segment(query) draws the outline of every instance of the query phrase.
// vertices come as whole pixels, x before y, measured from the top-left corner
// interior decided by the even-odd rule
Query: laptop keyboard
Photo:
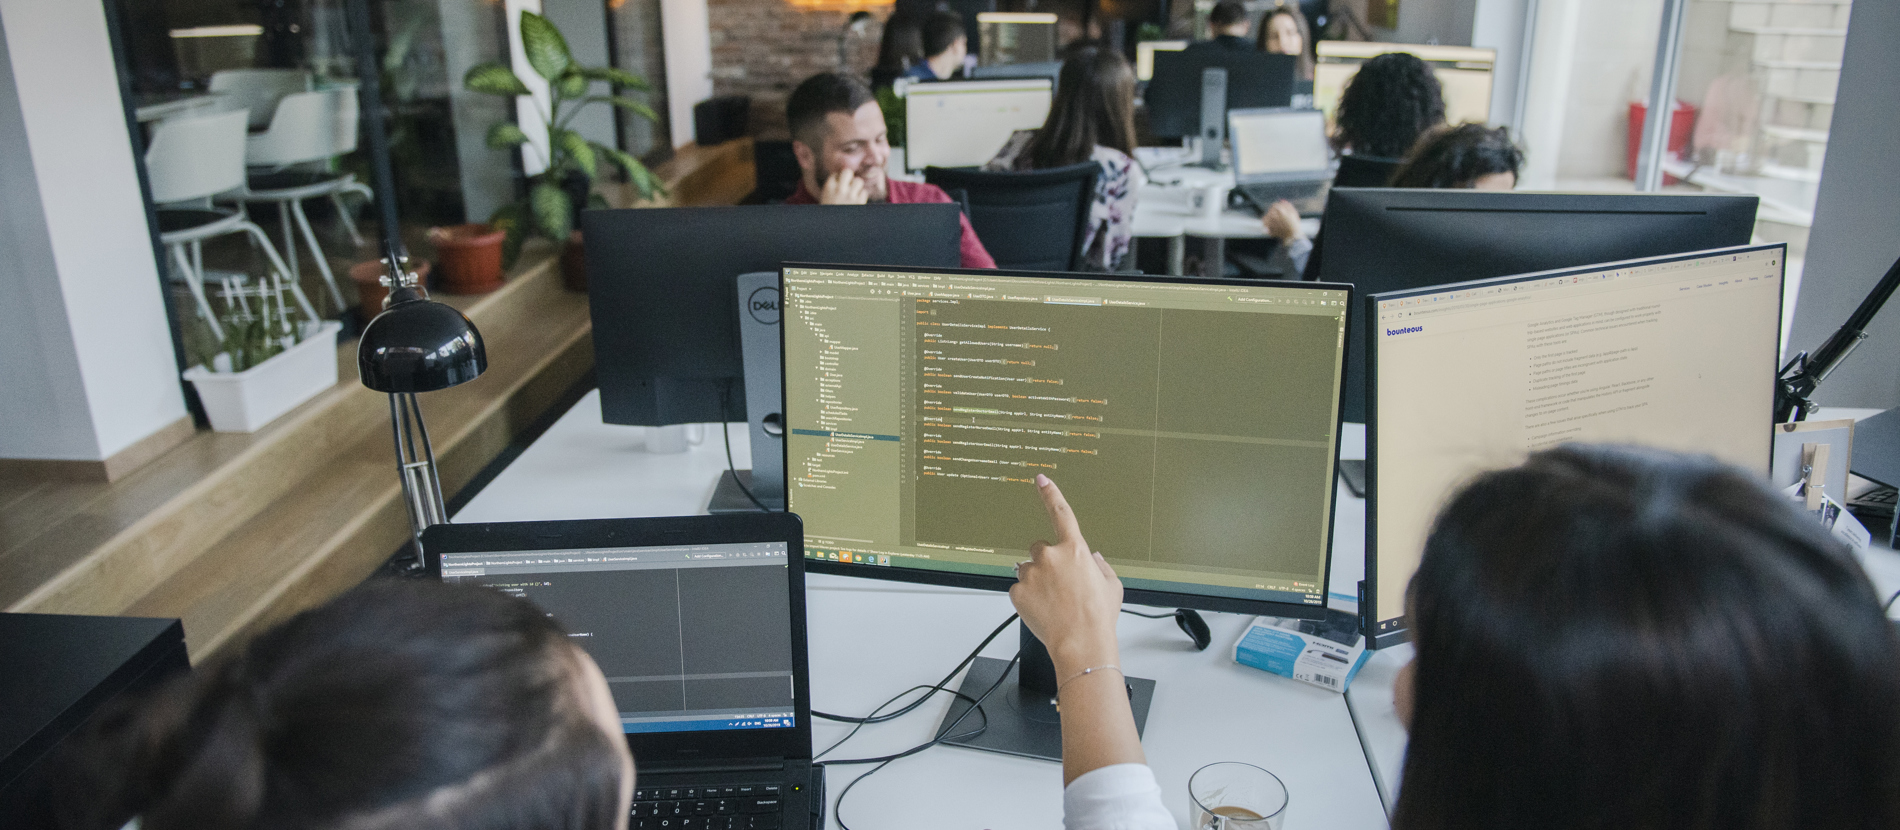
[[[779,830],[782,823],[781,785],[777,783],[763,783],[696,787],[637,788],[631,814],[630,830]]]

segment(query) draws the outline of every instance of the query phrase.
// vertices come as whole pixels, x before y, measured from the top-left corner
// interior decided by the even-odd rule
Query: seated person
[[[1310,96],[1310,84],[1314,78],[1315,62],[1311,49],[1312,45],[1305,16],[1296,6],[1280,5],[1271,10],[1262,18],[1257,44],[1260,50],[1267,53],[1296,56],[1296,81],[1307,83]]]
[[[1445,109],[1440,82],[1424,62],[1410,53],[1394,52],[1379,55],[1363,63],[1342,92],[1335,114],[1334,149],[1341,153],[1395,160],[1404,155],[1426,131],[1445,123]]]
[[[860,205],[873,202],[908,203],[948,203],[953,200],[941,189],[931,184],[889,180],[885,171],[890,154],[885,119],[869,88],[861,80],[834,73],[821,73],[803,81],[788,98],[787,113],[795,153],[802,172],[800,187],[784,204]],[[961,218],[961,261],[964,268],[993,268],[997,267],[965,216]]]
[[[1091,47],[1076,50],[1064,61],[1049,115],[1041,129],[1017,131],[984,169],[995,171],[1025,171],[1061,167],[1093,160],[1101,167],[1083,239],[1085,266],[1093,270],[1113,271],[1119,269],[1130,248],[1140,174],[1132,156],[1136,138],[1133,117],[1134,73],[1126,60],[1114,50]]]
[[[869,72],[874,90],[891,86],[896,78],[906,76],[912,67],[923,62],[925,57],[920,21],[913,15],[896,11],[885,21],[880,41],[877,62]]]
[[[930,15],[922,24],[921,31],[924,59],[914,64],[904,73],[904,77],[920,81],[949,80],[963,68],[968,51],[968,41],[962,17],[953,11],[939,10]]]
[[[1438,516],[1409,589],[1407,615],[1417,656],[1399,675],[1394,702],[1411,735],[1391,826],[1396,830],[1745,827],[1900,827],[1900,639],[1852,552],[1803,511],[1748,473],[1699,458],[1634,448],[1569,445],[1533,454],[1522,466],[1481,475],[1455,495]],[[1054,658],[1062,716],[1065,827],[1173,830],[1177,825],[1145,763],[1119,670],[1116,624],[1123,590],[1111,567],[1087,543],[1059,489],[1041,475],[1036,480],[1057,531],[1055,544],[1037,543],[1010,593],[1014,605]]]
[[[240,830],[331,827],[358,830],[472,830],[476,828],[571,828],[575,830],[626,830],[635,774],[616,704],[599,668],[550,618],[527,602],[484,588],[453,586],[426,580],[380,579],[286,621],[243,647],[161,687],[135,705],[97,717],[58,781],[67,791],[58,810],[62,830],[117,830],[136,818],[136,830]]]
[[[1211,39],[1190,44],[1187,48],[1191,51],[1208,50],[1253,50],[1254,46],[1248,39],[1251,23],[1245,5],[1239,0],[1222,0],[1210,10],[1208,21]]]
[[[1423,135],[1395,172],[1388,186],[1403,188],[1514,190],[1524,153],[1513,143],[1507,127],[1489,128],[1481,124],[1468,123],[1454,127],[1437,127]],[[1298,271],[1307,275],[1309,279],[1317,278],[1317,269],[1308,270],[1314,243],[1308,240],[1300,227],[1298,213],[1289,202],[1279,201],[1261,217],[1269,235],[1279,240]]]

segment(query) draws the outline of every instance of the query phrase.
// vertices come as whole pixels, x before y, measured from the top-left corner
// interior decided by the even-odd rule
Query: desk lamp
[[[403,249],[396,210],[396,186],[391,165],[382,99],[379,87],[380,69],[367,0],[347,0],[347,15],[361,92],[359,101],[380,223],[385,272],[381,280],[390,290],[381,311],[364,329],[357,353],[361,383],[370,388],[388,394],[399,473],[415,541],[416,564],[422,561],[420,535],[429,525],[447,523],[446,509],[433,452],[415,395],[452,387],[476,378],[488,367],[483,340],[471,321],[455,309],[429,300]]]

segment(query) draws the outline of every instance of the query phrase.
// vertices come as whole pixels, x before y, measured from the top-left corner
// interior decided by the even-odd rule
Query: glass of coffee
[[[1260,767],[1238,762],[1219,762],[1202,767],[1191,776],[1189,786],[1191,829],[1196,830],[1281,830],[1289,799],[1286,787],[1277,776]]]

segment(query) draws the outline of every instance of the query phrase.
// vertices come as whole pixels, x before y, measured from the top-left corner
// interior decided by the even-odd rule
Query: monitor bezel
[[[1378,326],[1376,312],[1379,302],[1470,287],[1505,284],[1594,272],[1617,267],[1635,267],[1733,254],[1780,250],[1783,288],[1777,300],[1777,321],[1784,311],[1787,259],[1785,242],[1715,248],[1703,251],[1610,262],[1418,288],[1396,290],[1366,295],[1361,299],[1366,325],[1362,325],[1366,363],[1366,451],[1364,572],[1359,604],[1362,634],[1368,639],[1368,648],[1381,649],[1409,641],[1409,624],[1403,615],[1387,620],[1376,619],[1379,593],[1377,529],[1378,470],[1377,391]],[[1764,467],[1773,449],[1773,398],[1770,394],[1761,440]],[[1773,387],[1776,366],[1769,366],[1764,382]],[[1779,345],[1779,326],[1768,335]]]
[[[1337,416],[1341,402],[1335,401],[1333,449],[1327,485],[1335,488],[1327,503],[1327,532],[1321,572],[1321,601],[1318,605],[1132,588],[1124,588],[1124,601],[1130,604],[1323,620],[1331,599],[1331,572],[1337,536],[1335,521],[1339,499],[1336,481],[1343,424]],[[1348,284],[1292,281],[1266,284],[1259,281],[1221,278],[1115,273],[1030,271],[1002,269],[966,269],[868,266],[786,262],[780,268],[780,297],[784,297],[784,270],[792,268],[814,268],[838,270],[871,270],[890,273],[944,274],[980,277],[1018,277],[1039,279],[1112,280],[1145,283],[1345,291],[1347,308],[1352,307],[1354,288]],[[808,572],[1006,592],[1016,581],[1010,577],[811,560],[805,565]],[[1335,392],[1343,391],[1344,370],[1354,339],[1349,315],[1343,340]],[[785,315],[781,314],[780,337],[781,374],[786,371]],[[790,441],[782,441],[781,450],[788,477],[791,469]],[[780,412],[785,412],[789,397],[786,384],[781,384]],[[788,486],[787,509],[792,495]]]
[[[735,758],[810,759],[812,752],[812,722],[802,522],[794,513],[770,512],[674,517],[535,521],[433,525],[420,537],[427,579],[441,580],[441,554],[547,549],[554,539],[567,548],[621,547],[778,542],[787,544],[787,570],[790,615],[788,621],[793,657],[795,724],[787,728],[625,733],[629,747],[643,767],[706,762]]]

